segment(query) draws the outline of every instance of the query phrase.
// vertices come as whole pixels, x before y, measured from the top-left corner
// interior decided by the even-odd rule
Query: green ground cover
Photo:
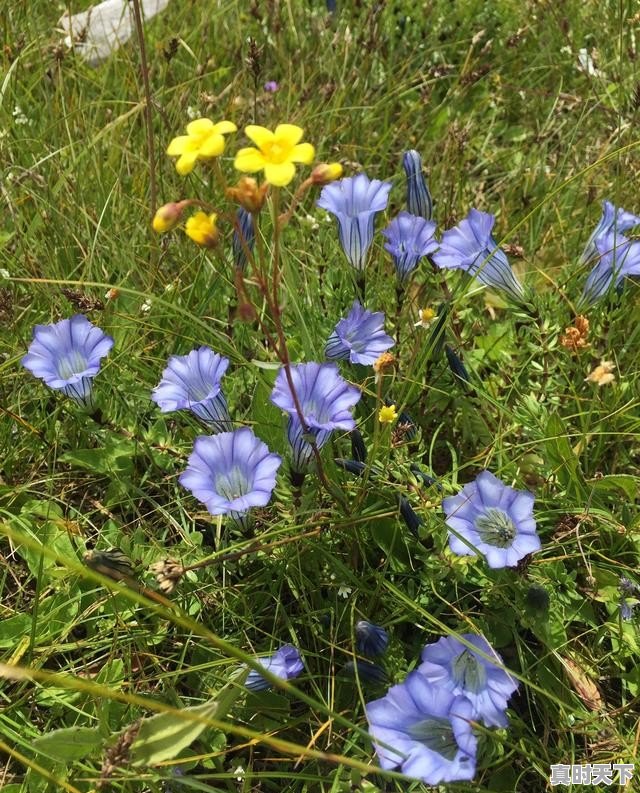
[[[363,708],[419,665],[422,647],[452,633],[484,634],[520,685],[510,700],[508,729],[476,728],[479,744],[475,781],[446,785],[458,791],[544,791],[553,764],[634,763],[640,740],[638,617],[621,609],[620,577],[640,584],[637,496],[640,456],[638,281],[629,281],[586,309],[585,345],[572,349],[566,340],[590,266],[579,259],[606,200],[639,214],[640,19],[634,2],[352,2],[329,15],[323,2],[177,0],[145,27],[153,148],[149,144],[142,62],[136,38],[94,69],[65,49],[53,27],[66,6],[37,1],[4,4],[0,97],[0,678],[0,787],[5,791],[274,791],[420,791],[423,783],[377,767]],[[348,433],[335,432],[299,488],[290,481],[284,414],[268,400],[281,362],[262,332],[279,326],[250,269],[243,283],[256,311],[243,310],[224,213],[234,212],[212,169],[199,166],[183,179],[164,150],[193,117],[236,123],[218,163],[229,185],[238,180],[232,164],[246,125],[298,124],[317,158],[393,184],[366,269],[366,307],[385,312],[397,362],[377,382],[372,368],[341,363],[341,374],[364,393],[354,413],[367,450],[365,476],[354,476],[333,461],[353,456]],[[223,386],[235,426],[249,426],[283,461],[273,496],[248,529],[212,515],[177,481],[203,425],[186,412],[162,414],[150,398],[170,355],[185,353],[206,344],[232,361]],[[358,294],[353,271],[341,250],[333,218],[316,206],[320,187],[308,189],[277,242],[272,220],[275,190],[264,209],[259,239],[269,274],[279,247],[281,328],[291,362],[323,361],[325,340]],[[471,207],[496,214],[496,235],[528,293],[521,305],[457,272],[437,271],[424,259],[399,300],[394,267],[379,230],[405,206],[404,151],[421,152],[440,233],[460,221]],[[512,487],[533,492],[541,549],[516,567],[493,570],[481,559],[451,553],[441,503],[486,468]],[[35,327],[81,312],[116,340],[94,384],[99,412],[88,413],[20,367]],[[160,237],[150,229],[154,206],[188,197],[209,201],[221,211],[219,245],[199,248],[178,229]],[[240,665],[285,643],[299,647],[306,667],[299,677],[268,692],[246,693]],[[386,681],[347,673],[356,656],[355,624],[363,618],[384,626],[391,640],[381,661]],[[212,563],[187,572],[172,592],[162,594],[151,566],[170,557],[184,566]],[[410,414],[413,432],[377,420],[385,401]],[[278,199],[283,210],[310,169],[303,165]],[[604,360],[612,362],[610,383],[584,380]],[[412,532],[398,505],[403,498],[422,522]],[[416,324],[426,307],[441,316],[429,329]],[[131,571],[108,554],[114,548],[131,560]],[[421,482],[415,464],[435,481]]]

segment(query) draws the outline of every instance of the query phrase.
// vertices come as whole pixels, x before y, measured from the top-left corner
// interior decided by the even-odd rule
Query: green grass
[[[570,323],[588,271],[578,260],[605,199],[640,213],[636,3],[628,2],[354,2],[330,18],[322,2],[174,2],[146,28],[156,160],[150,165],[144,117],[145,101],[136,39],[94,70],[61,48],[54,28],[60,8],[34,0],[6,8],[0,104],[0,267],[10,274],[0,281],[0,594],[0,787],[8,792],[95,791],[106,757],[112,760],[110,791],[419,791],[423,785],[376,770],[362,706],[386,690],[337,674],[354,653],[353,624],[362,617],[383,624],[392,636],[384,666],[395,683],[417,664],[423,646],[450,632],[482,632],[522,683],[510,703],[510,729],[483,731],[476,782],[449,786],[459,791],[544,791],[555,763],[634,762],[639,742],[640,653],[637,623],[619,618],[619,575],[639,581],[640,524],[636,505],[640,457],[638,284],[590,309],[590,346],[574,355],[558,343]],[[228,530],[177,484],[200,426],[184,413],[162,416],[148,397],[169,357],[205,343],[232,360],[224,385],[235,421],[252,426],[271,449],[287,455],[282,416],[267,400],[278,362],[253,323],[228,322],[235,297],[228,225],[217,253],[202,252],[178,231],[160,239],[150,231],[150,173],[156,173],[160,203],[195,195],[230,208],[203,167],[183,181],[163,152],[191,113],[238,124],[221,162],[228,180],[244,124],[299,123],[323,160],[394,182],[387,218],[405,206],[401,153],[415,147],[424,157],[440,231],[463,217],[471,206],[497,214],[497,238],[524,251],[511,259],[534,298],[529,310],[519,309],[454,273],[434,275],[423,262],[402,309],[398,370],[384,379],[384,394],[407,410],[419,428],[416,440],[394,447],[376,421],[376,389],[370,373],[344,366],[343,373],[366,390],[356,415],[380,479],[356,480],[331,462],[350,455],[348,438],[338,437],[322,451],[324,471],[338,499],[309,474],[299,504],[283,472],[270,506],[258,512],[254,537]],[[283,316],[291,360],[320,360],[327,335],[355,298],[352,274],[312,190],[283,234]],[[525,567],[491,572],[482,561],[452,556],[439,503],[484,468],[536,495],[536,517],[544,548]],[[95,385],[105,421],[97,423],[19,367],[33,327],[86,310],[80,299],[94,301],[85,313],[117,341]],[[222,706],[174,759],[147,767],[112,749],[129,725],[164,709],[171,730],[198,723],[198,712],[183,710],[216,698],[228,682],[237,699]],[[307,670],[294,686],[257,698],[232,685],[237,663],[286,642],[302,648]],[[416,323],[418,309],[449,302],[446,338],[469,372],[471,387],[462,385]],[[394,268],[378,233],[367,275],[367,305],[395,321]],[[189,564],[244,550],[248,553],[190,573],[165,603],[147,597],[156,584],[148,566],[169,556]],[[81,562],[86,550],[114,547],[131,557],[144,592],[116,585]],[[424,522],[416,540],[398,516],[397,497],[403,493]],[[614,360],[616,381],[600,388],[583,380],[601,359]],[[415,461],[437,476],[443,489],[419,487],[409,469]],[[262,47],[257,94],[247,60],[249,35]],[[577,67],[580,48],[591,50],[600,73],[588,76]],[[273,96],[261,89],[268,79],[281,85]],[[549,609],[539,608],[540,587],[549,595]]]

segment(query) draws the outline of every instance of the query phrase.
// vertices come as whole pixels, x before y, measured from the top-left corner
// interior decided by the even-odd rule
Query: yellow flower
[[[184,202],[171,202],[160,207],[156,212],[152,222],[152,226],[154,231],[159,234],[165,233],[173,229],[181,219],[184,207]]]
[[[419,321],[413,325],[427,328],[431,325],[433,321],[436,316],[436,312],[431,308],[419,309]]]
[[[219,156],[224,152],[225,142],[223,135],[237,130],[236,125],[229,121],[223,121],[216,124],[204,117],[190,122],[187,126],[187,135],[178,136],[171,141],[167,149],[167,155],[172,156],[177,156],[176,169],[180,175],[185,176],[192,171],[198,159],[208,160]]]
[[[213,213],[209,215],[202,211],[198,211],[188,219],[185,225],[185,233],[197,244],[204,247],[211,248],[215,246],[218,240],[219,234],[216,225],[217,214]]]
[[[292,124],[279,124],[273,132],[261,126],[250,125],[245,128],[246,135],[256,144],[257,148],[249,147],[240,149],[235,157],[234,167],[241,172],[253,173],[264,169],[266,182],[276,186],[286,186],[295,176],[295,163],[311,164],[315,154],[314,147],[308,143],[299,143],[303,135],[303,129]]]
[[[343,166],[337,162],[332,163],[321,163],[314,167],[310,177],[313,184],[321,186],[325,185],[340,178],[343,173]]]
[[[391,405],[387,406],[384,406],[380,409],[378,417],[380,423],[384,424],[392,423],[397,419],[398,415],[395,405]]]

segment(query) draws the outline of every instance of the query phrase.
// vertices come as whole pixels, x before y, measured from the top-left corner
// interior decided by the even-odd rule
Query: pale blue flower
[[[465,218],[456,226],[443,233],[439,249],[433,256],[434,263],[439,267],[445,269],[461,269],[478,279],[481,283],[504,291],[517,301],[521,301],[524,295],[523,287],[515,276],[503,250],[498,247],[492,233],[495,220],[494,216],[472,208]]]
[[[476,765],[477,740],[472,731],[473,705],[466,697],[453,695],[443,687],[432,686],[420,672],[414,671],[401,684],[391,687],[385,697],[366,704],[365,710],[376,753],[381,767],[387,771],[400,766],[401,773],[430,785],[437,785],[443,782],[468,781],[474,778]]]
[[[36,325],[33,331],[33,339],[26,354],[21,360],[22,365],[35,376],[45,382],[50,388],[61,391],[80,405],[89,409],[93,409],[92,380],[100,370],[102,358],[106,356],[114,344],[114,340],[93,324],[83,315],[76,315],[68,319],[64,319],[49,325]]]
[[[422,653],[422,663],[418,668],[419,673],[423,675],[431,685],[443,687],[452,694],[465,696],[474,705],[474,719],[482,720],[486,726],[505,727],[509,724],[505,713],[508,700],[518,687],[518,682],[505,671],[501,658],[483,637],[473,634],[461,634],[462,638],[475,647],[480,653],[469,648],[459,640],[450,636],[441,638],[435,643],[426,645]],[[489,657],[488,661],[481,653]]]
[[[325,349],[325,356],[330,359],[345,359],[357,364],[372,365],[380,355],[394,345],[393,339],[384,332],[384,312],[371,312],[366,309],[356,300],[346,318],[340,320],[328,340]]]
[[[330,183],[322,189],[317,205],[331,213],[337,218],[340,242],[347,258],[353,267],[360,271],[364,269],[367,254],[373,240],[374,233],[375,215],[386,208],[391,187],[390,183],[374,179],[370,180],[363,172],[353,177],[347,177]]]
[[[211,436],[201,436],[196,439],[186,469],[179,478],[180,484],[187,489],[202,503],[212,515],[230,515],[235,518],[244,515],[253,507],[265,506],[270,500],[275,484],[277,471],[281,464],[280,456],[270,452],[266,444],[256,437],[250,428],[244,427],[231,432],[225,432]]]
[[[541,543],[536,531],[536,524],[533,514],[534,495],[530,492],[517,490],[506,485],[488,471],[483,471],[456,496],[445,498],[442,503],[447,525],[456,532],[449,532],[449,544],[452,551],[459,555],[477,555],[476,551],[484,555],[490,568],[514,566],[525,556],[541,549]]]
[[[404,283],[417,266],[421,258],[437,250],[438,244],[434,236],[436,226],[435,222],[426,220],[422,217],[404,212],[400,212],[382,232],[387,240],[384,247],[392,255],[399,280]]]
[[[284,680],[294,679],[303,671],[304,667],[299,650],[291,644],[284,644],[274,654],[267,658],[259,659],[262,667],[274,675]],[[248,675],[245,684],[246,688],[253,691],[259,691],[271,688],[272,684],[256,671],[252,669]]]

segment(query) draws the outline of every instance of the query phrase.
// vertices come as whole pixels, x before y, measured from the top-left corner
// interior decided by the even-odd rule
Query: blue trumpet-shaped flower
[[[201,502],[212,515],[229,515],[235,518],[245,515],[251,508],[266,505],[270,500],[275,484],[277,471],[281,464],[281,456],[270,452],[266,444],[256,437],[251,429],[245,427],[231,432],[224,432],[211,436],[201,436],[196,439],[186,469],[179,478],[180,484],[191,492]]]
[[[236,212],[236,225],[234,229],[232,240],[232,249],[235,267],[242,270],[246,268],[248,261],[248,254],[252,254],[255,243],[255,232],[253,218],[250,212],[241,207]]]
[[[483,637],[472,634],[462,634],[462,638],[481,652],[471,649],[454,637],[443,637],[436,642],[425,646],[422,655],[422,663],[418,670],[432,686],[443,687],[452,694],[465,696],[474,705],[474,719],[483,721],[486,726],[506,727],[509,722],[505,714],[508,700],[518,687],[517,681],[507,673],[503,666],[502,659]]]
[[[589,274],[586,281],[580,301],[580,305],[589,305],[594,303],[606,294],[612,286],[619,286],[626,276],[640,275],[640,242],[632,242],[618,232],[611,232],[595,239],[595,249],[599,255],[599,259]]]
[[[278,374],[270,400],[289,415],[287,435],[293,451],[293,466],[295,471],[302,472],[313,455],[313,443],[320,449],[328,439],[332,431],[337,429],[351,431],[356,427],[351,410],[361,397],[360,390],[349,384],[341,377],[335,364],[320,364],[312,362],[289,367],[295,398],[293,394],[284,367]],[[298,413],[299,406],[303,421]]]
[[[64,319],[50,325],[36,325],[33,331],[33,339],[26,354],[21,360],[22,365],[34,375],[45,382],[50,388],[61,391],[80,405],[89,409],[93,408],[92,389],[92,380],[99,372],[102,358],[106,356],[114,344],[114,340],[99,328],[91,324],[84,315],[76,315],[68,319]]]
[[[269,657],[264,659],[260,659],[260,664],[268,671],[274,675],[284,680],[292,679],[296,677],[303,671],[304,667],[300,654],[297,648],[290,644],[285,644]],[[252,691],[259,691],[268,689],[272,687],[272,683],[268,681],[258,672],[252,669],[248,675],[245,684],[246,688]]]
[[[326,357],[330,359],[345,359],[357,364],[372,365],[380,355],[394,345],[393,339],[384,332],[384,312],[371,312],[362,307],[359,302],[355,301],[349,314],[338,322],[326,345],[325,352]]]
[[[221,389],[221,380],[229,364],[228,359],[203,346],[184,356],[174,356],[170,357],[159,384],[152,392],[152,399],[160,408],[162,412],[169,412],[188,409],[215,431],[223,432],[231,429],[231,421],[226,401]]]
[[[587,262],[600,255],[601,251],[598,248],[597,243],[598,239],[606,237],[610,234],[622,235],[626,231],[640,225],[640,217],[633,214],[621,208],[617,208],[610,202],[606,200],[602,204],[602,215],[586,246],[581,258],[582,262]]]
[[[436,223],[406,212],[401,212],[397,217],[393,219],[383,233],[387,240],[384,247],[392,255],[400,282],[405,282],[416,267],[421,258],[437,250],[438,244],[434,237]]]
[[[427,220],[431,220],[432,216],[433,206],[432,198],[426,181],[422,172],[422,163],[420,154],[415,150],[408,150],[403,156],[403,166],[407,179],[407,210],[413,215],[419,216]]]
[[[364,269],[367,254],[373,240],[374,232],[375,214],[386,209],[391,183],[370,179],[362,173],[352,177],[347,177],[327,185],[322,189],[317,205],[334,215],[337,219],[340,242],[344,252],[351,265],[359,271]]]
[[[365,620],[361,620],[356,623],[355,629],[356,639],[356,646],[359,653],[369,656],[376,656],[384,653],[388,645],[389,637],[386,631],[380,626]]]
[[[455,533],[449,532],[449,544],[452,551],[459,555],[476,555],[476,551],[483,553],[490,568],[500,568],[516,565],[523,557],[540,549],[541,543],[536,531],[536,523],[533,517],[534,495],[527,491],[520,491],[507,486],[488,471],[483,471],[456,496],[445,498],[442,503],[448,525]]]
[[[382,769],[389,770],[399,766],[403,774],[429,785],[435,785],[444,782],[471,780],[475,774],[477,741],[472,731],[473,704],[463,696],[455,696],[444,688],[431,685],[423,675],[414,670],[401,684],[391,687],[385,697],[366,704],[366,714],[375,749]]]
[[[479,280],[483,284],[502,290],[518,301],[522,300],[524,293],[523,287],[514,275],[505,253],[500,249],[492,235],[492,230],[495,223],[495,216],[472,208],[466,217],[456,226],[443,233],[439,250],[433,255],[433,262],[439,267],[445,269],[462,269]]]

